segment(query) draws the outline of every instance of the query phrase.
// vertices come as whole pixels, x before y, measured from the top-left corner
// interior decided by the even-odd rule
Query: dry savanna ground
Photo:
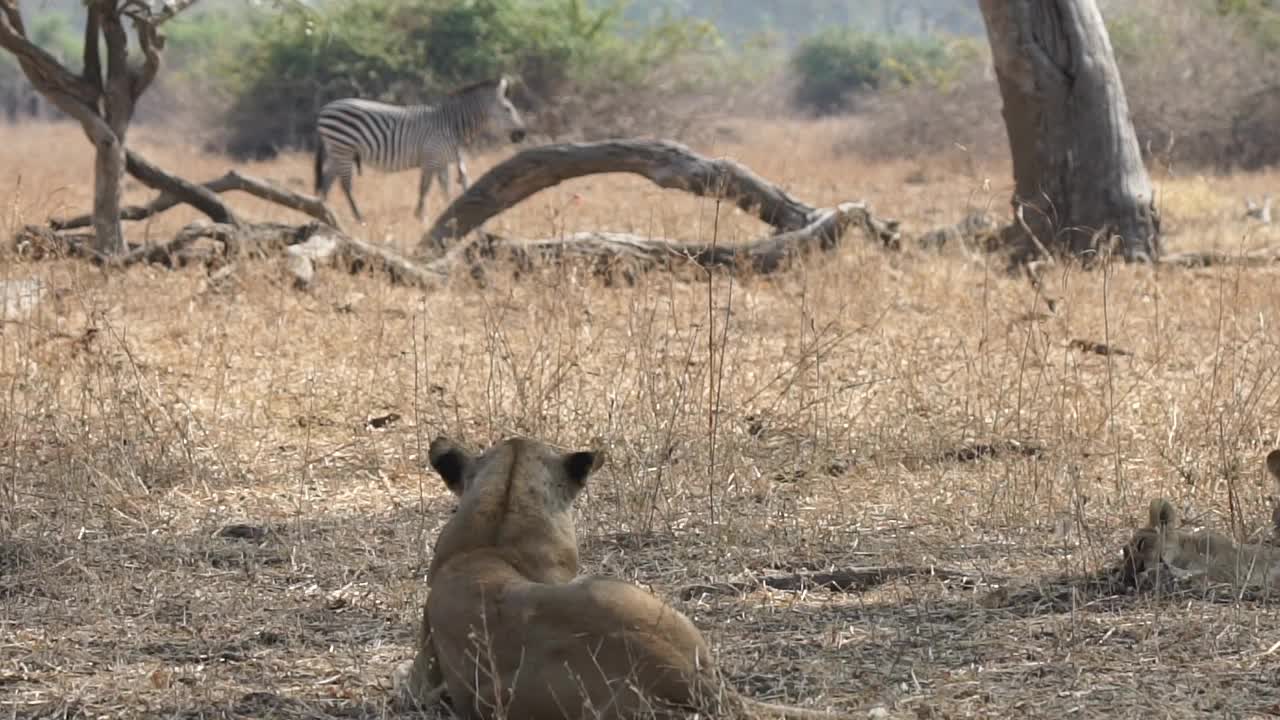
[[[767,280],[649,274],[633,287],[607,287],[580,268],[490,276],[483,287],[465,279],[434,293],[393,286],[377,275],[324,270],[312,291],[295,291],[276,259],[241,263],[217,282],[202,268],[101,271],[80,260],[27,262],[3,255],[0,280],[40,277],[54,290],[33,314],[0,325],[0,717],[382,717],[391,713],[388,675],[412,650],[430,545],[454,504],[424,459],[427,442],[441,432],[477,446],[516,432],[575,448],[602,440],[612,457],[577,506],[584,569],[633,580],[677,604],[710,636],[734,684],[758,697],[885,717],[1256,717],[1280,715],[1280,614],[1267,599],[1124,592],[1080,581],[1114,563],[1152,495],[1171,496],[1192,522],[1244,537],[1268,530],[1273,489],[1261,458],[1280,442],[1280,275],[1272,269],[1050,271],[1044,296],[986,256],[955,247],[887,253],[854,234],[834,253]],[[814,205],[861,198],[917,233],[984,207],[1004,209],[1009,190],[1007,162],[963,155],[874,166],[831,150],[847,129],[839,123],[741,121],[699,152],[731,155]],[[700,241],[737,242],[765,232],[757,219],[628,176],[572,180],[493,220],[493,230],[526,237],[605,228]],[[39,125],[0,129],[0,233],[89,208],[91,163],[77,128]],[[1280,186],[1280,174],[1204,178],[1156,172],[1170,247],[1240,250],[1280,243],[1280,231],[1242,220],[1243,198]],[[415,241],[414,176],[366,173],[355,182],[371,240],[407,250]],[[851,591],[766,589],[760,578],[872,566],[930,568]],[[223,174],[231,162],[136,129],[135,142],[155,161],[199,180]],[[242,169],[304,190],[310,186],[310,157],[294,155]],[[132,241],[166,237],[195,214],[182,209],[128,228]],[[246,197],[232,197],[239,210],[262,219],[299,219]],[[743,593],[681,593],[689,584],[752,583]],[[1072,340],[1105,343],[1129,354],[1084,353]],[[473,178],[509,151],[503,147],[473,161]]]

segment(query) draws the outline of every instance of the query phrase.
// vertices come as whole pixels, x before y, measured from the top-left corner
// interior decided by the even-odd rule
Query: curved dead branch
[[[732,159],[708,159],[677,143],[659,140],[630,139],[585,143],[560,143],[526,149],[493,168],[455,199],[423,237],[416,253],[426,257],[446,249],[451,242],[466,235],[496,215],[540,191],[570,179],[601,173],[628,173],[643,176],[662,188],[685,190],[696,195],[723,198],[752,213],[782,233],[803,230],[833,211],[817,209],[800,201]],[[888,246],[897,243],[896,223],[876,220],[877,227],[884,232],[879,239]]]

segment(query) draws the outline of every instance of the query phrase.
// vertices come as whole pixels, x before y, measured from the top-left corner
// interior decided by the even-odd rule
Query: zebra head
[[[511,101],[507,98],[507,92],[509,85],[509,78],[504,75],[498,80],[495,96],[495,103],[489,115],[492,120],[501,130],[509,133],[510,140],[514,143],[521,143],[527,135],[523,119]]]
[[[508,135],[512,143],[520,143],[527,135],[523,118],[507,96],[510,81],[506,75],[497,78],[473,83],[455,91],[441,103],[437,112],[440,119],[449,129],[457,140],[468,145],[482,135]]]

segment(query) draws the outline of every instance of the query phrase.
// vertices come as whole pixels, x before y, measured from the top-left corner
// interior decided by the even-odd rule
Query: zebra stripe
[[[320,199],[325,200],[334,179],[338,179],[357,221],[364,222],[351,192],[353,171],[359,172],[363,163],[382,172],[400,172],[415,168],[421,168],[418,200],[415,213],[420,220],[425,219],[425,199],[434,178],[438,178],[447,200],[450,193],[448,169],[450,163],[457,164],[459,183],[464,191],[469,183],[461,148],[472,144],[487,128],[509,133],[512,142],[521,142],[526,134],[522,118],[506,96],[509,81],[503,77],[470,85],[456,91],[437,105],[400,106],[357,98],[346,98],[332,101],[321,108],[316,121],[318,137],[315,164],[315,187]]]

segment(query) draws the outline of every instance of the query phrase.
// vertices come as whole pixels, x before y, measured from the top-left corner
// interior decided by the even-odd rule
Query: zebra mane
[[[470,94],[480,89],[495,90],[504,77],[500,76],[499,77],[489,78],[470,83],[460,87],[449,93],[449,97],[458,97]]]

